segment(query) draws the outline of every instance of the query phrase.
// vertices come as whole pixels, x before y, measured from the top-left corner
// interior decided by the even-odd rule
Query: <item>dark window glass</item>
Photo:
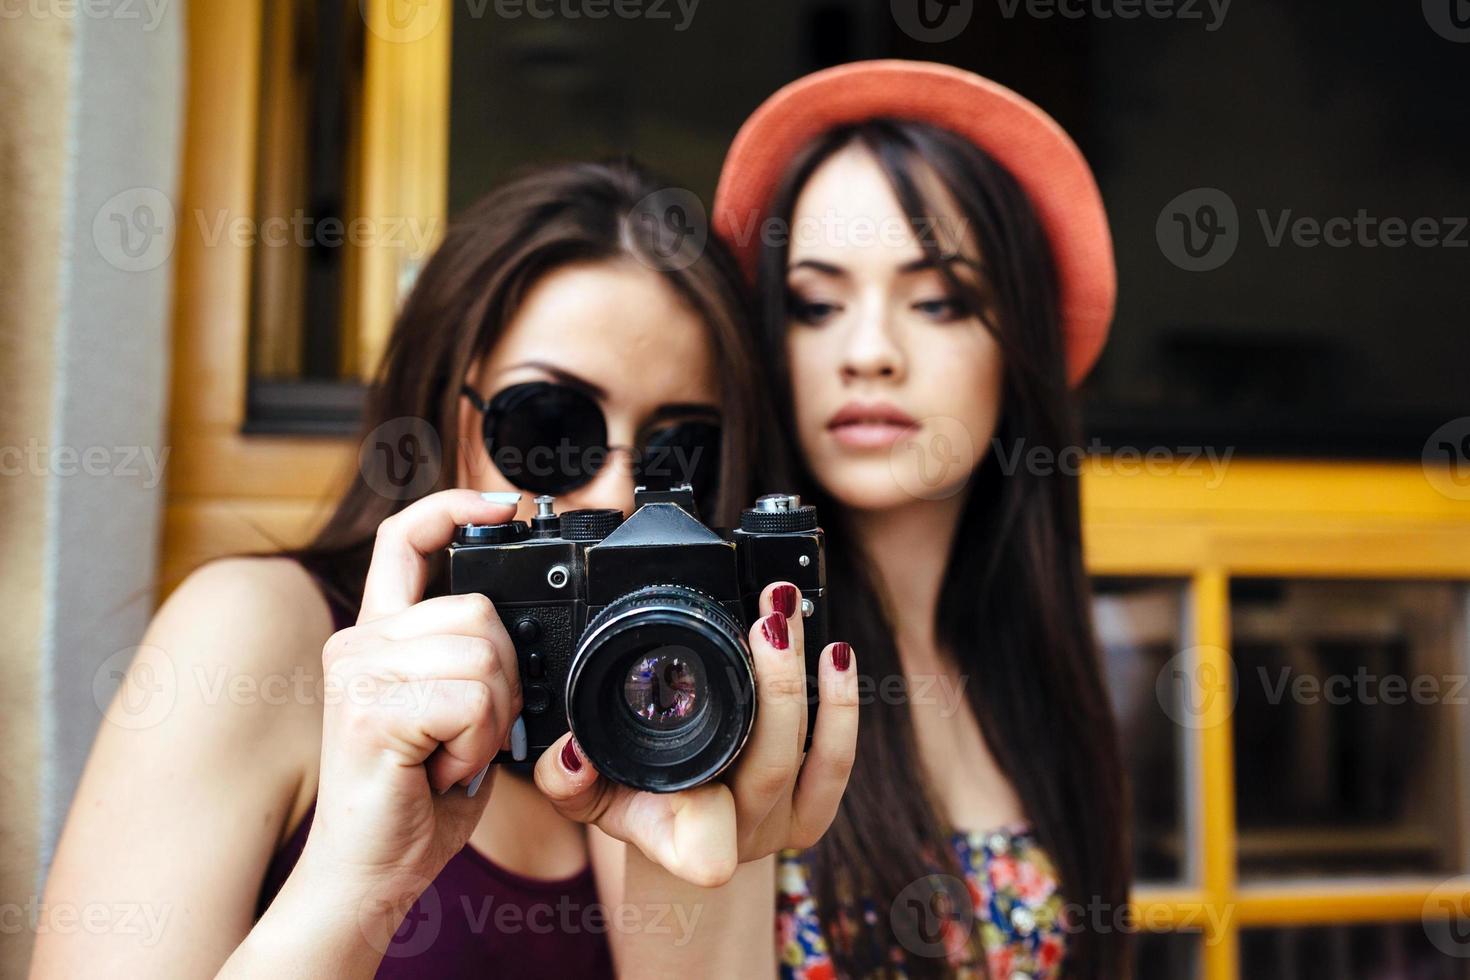
[[[1239,692],[1234,714],[1240,874],[1246,879],[1315,875],[1439,874],[1459,870],[1463,839],[1457,805],[1462,790],[1460,741],[1469,694],[1463,660],[1464,591],[1457,585],[1434,583],[1297,582],[1274,580],[1236,580],[1232,585],[1232,647]]]
[[[1470,944],[1449,940],[1437,932],[1438,924],[1405,923],[1244,930],[1241,935],[1241,976],[1277,980],[1463,980],[1470,975]]]
[[[1200,957],[1201,937],[1196,933],[1187,932],[1165,933],[1153,933],[1143,932],[1136,937],[1134,947],[1134,976],[1140,980],[1157,980],[1162,977],[1171,980],[1194,980],[1200,976]]]
[[[1157,677],[1184,646],[1184,584],[1170,581],[1105,579],[1094,582],[1094,615],[1133,796],[1135,873],[1139,880],[1178,883],[1187,877],[1187,834],[1184,821],[1182,729],[1172,722],[1157,697]]]
[[[497,16],[497,4],[454,4],[450,203],[457,210],[521,166],[553,160],[633,152],[709,200],[724,151],[743,117],[778,86],[811,70],[844,61],[892,56],[949,62],[993,77],[1037,102],[1069,129],[1093,163],[1114,226],[1121,296],[1112,339],[1084,392],[1087,423],[1100,448],[1209,445],[1238,451],[1419,456],[1434,429],[1470,411],[1463,375],[1470,348],[1463,321],[1470,190],[1461,164],[1470,154],[1470,101],[1462,98],[1467,51],[1431,24],[1430,5],[1344,0],[1327,16],[1311,5],[1158,5],[1183,16],[1099,16],[1089,4],[1016,3],[974,3],[965,28],[943,44],[918,39],[897,24],[890,0],[703,0],[687,20],[671,2],[661,18],[563,16],[560,4],[538,7],[553,15]],[[1170,211],[1193,223],[1193,248],[1235,240],[1229,258],[1202,272],[1176,262],[1183,232]],[[1220,190],[1236,213],[1204,228],[1199,188]],[[1406,240],[1390,221],[1421,225],[1421,245]]]

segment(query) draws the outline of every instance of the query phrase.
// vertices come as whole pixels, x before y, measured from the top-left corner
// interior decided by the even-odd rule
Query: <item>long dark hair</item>
[[[642,262],[667,282],[697,314],[708,333],[721,380],[722,443],[719,487],[712,514],[700,515],[718,524],[733,524],[743,503],[751,499],[751,476],[760,433],[771,427],[772,412],[757,386],[757,360],[737,268],[719,241],[689,232],[687,214],[677,226],[659,212],[666,186],[633,162],[576,163],[543,168],[505,184],[470,207],[451,224],[441,245],[423,268],[396,322],[366,402],[359,466],[327,522],[307,547],[290,553],[322,581],[334,601],[353,611],[359,607],[377,525],[411,501],[391,488],[415,487],[419,496],[453,486],[458,473],[460,387],[473,365],[490,352],[533,286],[551,271],[574,263],[623,260]],[[385,426],[395,435],[436,436],[416,439],[414,451],[397,457],[372,452],[365,437]],[[444,589],[442,561],[431,578],[430,592]],[[437,441],[438,451],[422,451]]]
[[[1110,912],[1103,929],[1073,916],[1066,975],[1114,980],[1128,973],[1128,937],[1110,924],[1121,920],[1131,874],[1124,772],[1091,623],[1088,582],[1082,565],[1078,483],[1075,475],[1003,469],[991,451],[972,475],[964,510],[949,550],[936,616],[936,640],[975,681],[965,689],[987,745],[1017,793],[1037,837],[1056,865],[1065,902],[1073,909],[1095,902]],[[939,236],[921,234],[922,245],[953,291],[996,337],[1005,362],[997,444],[1062,448],[1079,445],[1079,427],[1065,372],[1055,269],[1047,241],[1033,209],[1012,175],[970,141],[926,123],[880,119],[829,131],[796,156],[775,196],[771,215],[790,226],[798,194],[818,167],[843,147],[862,147],[877,161],[915,228],[945,227],[942,217],[956,205],[983,256],[989,296],[961,280],[944,261]],[[857,756],[849,787],[833,826],[810,855],[816,901],[834,961],[844,975],[883,973],[905,928],[924,934],[899,894],[932,869],[936,858],[955,871],[947,827],[926,781],[906,700],[876,698],[862,708]],[[794,453],[795,478],[826,516],[832,635],[853,642],[863,673],[875,679],[903,673],[889,616],[846,516]],[[779,242],[761,254],[759,293],[767,358],[777,371],[785,418],[793,418],[784,336],[789,317],[786,284],[788,248]],[[941,975],[949,969],[943,959],[908,956],[903,966],[909,975]],[[937,176],[953,205],[924,196],[926,172]],[[846,915],[856,895],[873,899],[878,916]]]

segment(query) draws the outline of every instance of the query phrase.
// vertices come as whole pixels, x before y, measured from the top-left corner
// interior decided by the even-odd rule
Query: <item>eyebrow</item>
[[[972,262],[967,258],[957,252],[942,256],[936,261],[927,255],[901,266],[899,270],[900,274],[909,274],[922,271],[935,270],[941,267],[946,267],[954,265],[961,265],[975,268],[976,264]]]
[[[925,271],[935,270],[939,267],[960,264],[976,270],[976,264],[957,252],[940,258],[938,262],[926,255],[900,266],[897,271],[901,275],[907,275]],[[811,259],[805,259],[792,264],[788,269],[788,273],[805,268],[831,277],[842,278],[850,277],[850,272],[843,267],[827,262]]]
[[[548,362],[537,360],[528,360],[508,366],[500,370],[496,375],[503,375],[515,370],[527,368],[538,370],[550,376],[555,380],[568,386],[580,389],[598,401],[605,401],[607,397],[606,389],[576,374]]]
[[[846,269],[836,265],[811,259],[807,259],[793,263],[788,269],[788,273],[801,269],[809,269],[825,275],[842,278],[849,275]]]

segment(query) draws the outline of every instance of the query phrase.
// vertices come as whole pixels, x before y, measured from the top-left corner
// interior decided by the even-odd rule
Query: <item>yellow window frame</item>
[[[1470,581],[1470,503],[1440,493],[1425,464],[1232,460],[1220,474],[1202,463],[1153,474],[1112,457],[1090,460],[1082,476],[1086,563],[1093,574],[1115,576],[1165,576],[1187,578],[1191,612],[1188,642],[1199,662],[1187,674],[1206,713],[1200,725],[1185,731],[1187,757],[1196,759],[1185,812],[1199,814],[1198,833],[1188,834],[1197,887],[1136,890],[1137,920],[1200,929],[1203,975],[1208,980],[1235,980],[1239,975],[1239,930],[1244,927],[1419,921],[1448,916],[1470,898],[1470,879],[1451,895],[1438,877],[1351,880],[1310,879],[1241,885],[1236,878],[1235,783],[1229,697],[1210,697],[1207,679],[1231,677],[1229,583],[1232,576]]]

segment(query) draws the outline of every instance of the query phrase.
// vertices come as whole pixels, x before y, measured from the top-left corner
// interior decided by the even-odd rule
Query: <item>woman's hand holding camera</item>
[[[852,652],[846,643],[832,643],[821,654],[818,680],[820,706],[809,751],[803,752],[807,726],[807,683],[800,595],[789,583],[773,583],[761,593],[761,617],[749,630],[759,704],[749,742],[721,780],[667,795],[635,790],[601,778],[568,733],[542,755],[536,767],[536,783],[566,817],[596,826],[610,836],[636,846],[650,860],[692,885],[715,886],[728,882],[740,864],[768,856],[784,847],[808,848],[820,838],[834,818],[854,759],[858,719],[858,692]]]
[[[357,625],[334,634],[323,650],[326,697],[317,810],[302,859],[292,877],[324,882],[339,905],[355,904],[361,933],[381,954],[414,900],[467,841],[480,818],[489,794],[478,782],[494,778],[486,769],[522,706],[514,647],[490,601],[479,595],[442,596],[420,602],[427,581],[429,556],[443,552],[460,524],[511,520],[513,507],[488,502],[471,490],[448,490],[417,501],[380,526]]]
[[[306,926],[292,923],[292,909],[314,909],[310,935],[294,938],[330,947],[342,975],[371,974],[411,905],[472,834],[490,794],[479,784],[495,775],[490,763],[522,708],[515,648],[490,601],[477,594],[422,598],[431,557],[445,549],[460,524],[504,522],[513,516],[511,506],[488,502],[471,490],[449,490],[419,500],[380,526],[357,625],[333,635],[323,650],[326,699],[316,815],[301,859],[266,918],[279,949]],[[788,847],[809,847],[823,834],[836,813],[854,757],[858,716],[856,675],[849,646],[834,642],[822,652],[819,669],[820,703],[810,750],[804,752],[807,724],[807,683],[799,592],[788,583],[774,583],[761,594],[761,617],[749,631],[759,705],[747,745],[721,780],[669,795],[634,790],[601,778],[567,733],[541,756],[536,768],[536,783],[563,814],[638,847],[653,874],[671,874],[698,887],[729,882],[739,866]],[[323,930],[323,914],[335,920],[334,941]]]

